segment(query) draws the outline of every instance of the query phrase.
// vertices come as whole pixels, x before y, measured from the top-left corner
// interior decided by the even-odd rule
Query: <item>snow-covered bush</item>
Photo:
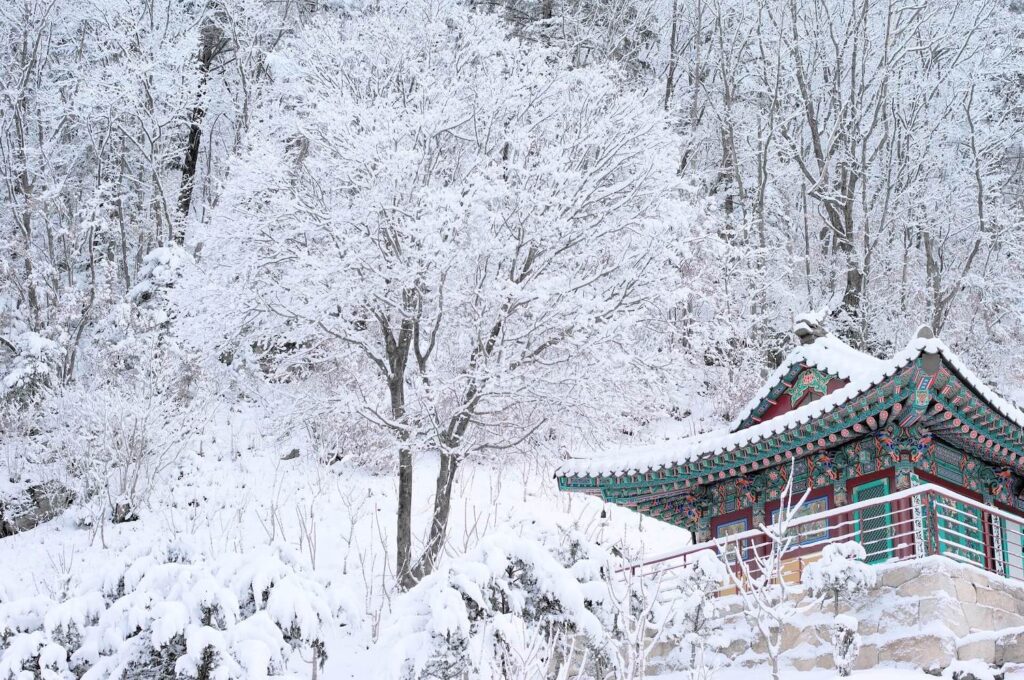
[[[90,340],[89,360],[96,376],[48,391],[32,424],[40,433],[31,439],[44,443],[38,456],[53,468],[52,473],[75,492],[77,518],[84,524],[100,528],[105,521],[121,522],[135,520],[147,504],[151,490],[159,485],[160,473],[175,461],[188,442],[205,409],[192,397],[195,368],[188,354],[181,349],[170,324],[175,311],[165,294],[180,278],[190,256],[179,248],[167,245],[146,255],[135,286],[127,296],[110,306],[102,320],[97,322]]]
[[[306,572],[299,558],[288,548],[277,546],[208,560],[191,547],[168,542],[121,561],[83,585],[78,594],[58,602],[39,596],[0,602],[0,680],[25,677],[62,678],[107,679],[221,678],[225,680],[288,676],[298,661],[297,649],[311,653],[315,664],[322,666],[326,658],[324,640],[325,629],[334,622],[347,623],[346,616],[332,591]]]
[[[173,244],[170,244],[156,248],[145,255],[137,276],[138,283],[128,292],[129,299],[139,302],[145,301],[162,289],[173,287],[181,278],[187,265],[193,262],[192,256],[181,247]]]
[[[610,555],[575,529],[554,522],[524,521],[515,527],[487,535],[476,548],[427,577],[399,598],[380,643],[392,663],[391,676],[414,679],[463,677],[490,678],[544,677],[550,670],[571,663],[606,669],[616,662],[610,648],[614,643],[615,618],[610,595]]]
[[[151,492],[158,484],[159,475],[173,463],[187,443],[197,416],[197,412],[187,412],[173,399],[152,385],[135,382],[118,388],[73,386],[50,398],[44,406],[42,420],[47,432],[48,449],[58,460],[77,499],[78,520],[85,525],[100,526],[104,521],[122,522],[137,519]]]
[[[10,365],[0,378],[0,398],[23,405],[37,398],[43,389],[53,384],[61,358],[62,349],[59,343],[38,333],[26,331],[16,337],[13,344],[17,351]]]
[[[851,541],[824,546],[820,559],[807,567],[801,580],[812,597],[824,602],[831,600],[835,617],[832,632],[833,658],[840,675],[845,677],[850,674],[860,646],[860,638],[857,632],[858,623],[855,617],[838,613],[841,599],[850,599],[864,592],[875,584],[876,574],[873,568],[864,562],[867,553],[861,544]]]
[[[831,634],[831,640],[833,647],[833,659],[840,676],[846,677],[851,674],[853,664],[857,657],[860,647],[860,637],[858,633],[858,620],[852,616],[839,614],[835,616]]]
[[[994,668],[981,659],[967,659],[963,660],[954,660],[942,673],[941,677],[946,680],[1001,680],[1007,675],[1002,671]]]
[[[672,628],[679,641],[678,650],[687,669],[694,669],[703,665],[705,652],[714,642],[714,634],[720,626],[720,600],[717,596],[718,591],[729,581],[729,572],[726,566],[712,550],[704,550],[693,555],[693,562],[682,569],[677,577],[680,596],[672,601]]]
[[[820,559],[808,566],[803,573],[802,582],[812,597],[832,601],[835,615],[839,613],[839,604],[842,599],[850,599],[862,593],[876,583],[876,573],[872,566],[865,563],[866,553],[862,545],[852,541],[827,545],[822,551]]]

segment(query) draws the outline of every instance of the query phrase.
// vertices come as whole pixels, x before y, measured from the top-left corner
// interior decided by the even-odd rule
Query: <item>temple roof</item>
[[[770,399],[785,389],[787,380],[792,378],[804,368],[814,368],[830,376],[849,382],[869,380],[883,369],[885,362],[865,353],[858,351],[831,334],[825,334],[806,344],[802,344],[791,351],[733,422],[729,429],[734,432],[760,421],[762,416],[772,403]]]
[[[945,343],[933,337],[916,337],[890,360],[879,360],[852,349],[832,336],[825,335],[795,349],[769,380],[761,395],[753,400],[737,423],[743,422],[757,409],[772,387],[796,366],[803,363],[848,380],[847,384],[826,395],[770,419],[738,429],[727,428],[680,440],[624,449],[597,457],[565,461],[555,475],[568,481],[572,478],[602,478],[641,474],[674,468],[706,467],[692,464],[721,456],[739,456],[741,449],[783,435],[794,441],[798,430],[801,440],[806,440],[803,427],[852,402],[878,404],[882,396],[874,389],[900,373],[907,382],[913,378],[908,370],[924,355],[937,356],[994,411],[1019,430],[1024,430],[1024,414],[1013,404],[997,395],[975,375]],[[887,397],[897,413],[912,390],[909,382]],[[805,449],[816,448],[812,442]]]

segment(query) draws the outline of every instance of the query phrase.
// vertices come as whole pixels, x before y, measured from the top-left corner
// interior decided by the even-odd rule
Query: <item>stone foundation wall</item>
[[[877,586],[851,606],[845,604],[840,610],[858,617],[862,645],[854,668],[865,669],[881,664],[910,664],[926,670],[944,669],[957,659],[978,659],[999,665],[1006,663],[1024,663],[1024,582],[1007,579],[940,557],[928,558],[879,567]],[[785,628],[783,635],[784,663],[798,670],[833,669],[830,635],[832,612],[830,604],[823,611],[815,606]],[[766,663],[765,646],[744,619],[738,602],[732,601],[727,605],[726,630],[736,631],[731,643],[722,651],[730,665],[754,666]],[[797,594],[798,604],[806,606],[803,594]]]

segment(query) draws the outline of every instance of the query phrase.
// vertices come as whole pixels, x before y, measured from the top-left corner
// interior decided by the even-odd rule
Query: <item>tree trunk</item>
[[[410,436],[407,420],[404,391],[407,365],[414,337],[415,321],[412,317],[403,317],[396,336],[392,333],[390,321],[385,314],[378,314],[387,361],[387,379],[393,420],[398,426],[399,452],[399,480],[396,534],[396,578],[401,588],[406,589],[416,584],[411,572],[412,563],[411,548],[412,525],[413,453],[408,443]],[[404,290],[403,297],[406,311],[414,309],[417,294],[414,289]]]
[[[412,573],[415,580],[419,580],[433,571],[447,535],[447,528],[450,515],[452,490],[459,460],[455,454],[449,453],[441,453],[440,467],[437,478],[432,520],[428,540],[423,553]]]
[[[183,161],[181,182],[177,204],[180,218],[174,232],[174,241],[180,245],[184,242],[184,224],[190,212],[194,191],[195,176],[200,152],[202,124],[206,111],[204,100],[211,64],[221,45],[221,30],[210,22],[202,30],[200,50],[197,56],[200,76],[195,104],[190,115],[190,128]]]
[[[399,449],[399,479],[397,525],[397,578],[400,585],[405,590],[415,584],[416,580],[412,575],[411,536],[411,523],[413,476],[413,465],[411,448],[404,446]]]
[[[669,58],[666,76],[666,82],[663,109],[668,112],[674,88],[675,74],[677,66],[677,56],[676,52],[678,24],[678,0],[673,0],[671,24],[669,40]]]
[[[415,584],[416,580],[412,575],[411,537],[413,477],[413,456],[411,448],[407,445],[408,431],[404,430],[399,433],[400,444],[399,451],[399,476],[396,536],[396,550],[397,556],[396,577],[401,587],[405,590]],[[396,422],[402,422],[405,417],[404,378],[404,360],[390,360],[393,372],[396,368],[401,368],[400,374],[393,374],[389,382],[392,415]]]

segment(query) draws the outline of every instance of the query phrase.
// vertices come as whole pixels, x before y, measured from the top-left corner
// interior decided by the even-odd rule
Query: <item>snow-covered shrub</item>
[[[840,676],[846,677],[851,674],[853,665],[857,657],[860,647],[860,637],[858,633],[858,620],[852,616],[839,614],[835,616],[831,634],[831,640],[833,647],[833,659]]]
[[[154,249],[145,255],[137,276],[138,283],[129,291],[128,296],[132,301],[143,302],[161,290],[172,287],[180,281],[184,273],[186,266],[193,262],[192,256],[178,245],[169,244]]]
[[[333,610],[330,590],[306,572],[297,556],[288,548],[277,546],[208,560],[188,546],[168,542],[121,561],[82,585],[81,593],[57,603],[46,598],[26,598],[0,603],[0,679],[27,677],[105,679],[221,678],[225,680],[287,676],[302,649],[310,653],[320,667],[325,662],[324,633],[343,612]]]
[[[610,605],[609,572],[610,555],[575,529],[553,522],[525,521],[513,528],[487,535],[474,550],[442,567],[399,598],[379,644],[392,662],[391,672],[396,678],[441,679],[468,676],[476,678],[512,678],[534,673],[544,677],[548,670],[573,661],[604,668],[615,662],[609,648],[614,642],[614,610]]]
[[[841,600],[855,597],[874,585],[876,581],[876,573],[872,566],[865,563],[866,553],[862,545],[852,541],[826,545],[818,561],[808,565],[803,574],[802,581],[811,596],[825,600],[832,600],[835,614],[839,614],[839,604]]]
[[[941,677],[946,680],[1002,680],[1006,675],[1002,670],[992,668],[988,663],[980,659],[966,659],[964,660],[954,660],[942,673]]]
[[[150,384],[135,382],[118,387],[95,386],[95,388],[72,386],[46,400],[41,421],[46,429],[47,448],[61,465],[77,500],[79,521],[96,527],[106,521],[121,522],[134,520],[145,505],[162,472],[175,462],[188,440],[198,413],[185,411],[176,401]]]
[[[72,509],[81,523],[100,529],[106,521],[133,521],[148,503],[150,491],[165,482],[160,475],[185,447],[204,410],[194,399],[195,363],[177,342],[169,323],[174,311],[164,292],[178,281],[189,256],[177,247],[164,247],[145,257],[133,293],[101,295],[103,312],[90,327],[87,342],[61,340],[61,345],[37,333],[24,333],[17,337],[17,352],[9,372],[0,362],[0,428],[14,454],[7,456],[8,477],[13,481],[30,475],[34,482],[0,500],[0,533],[24,530],[62,511],[71,497],[75,501]],[[77,352],[78,363],[89,366],[88,374],[73,381],[58,381],[53,377],[72,370]],[[58,489],[46,503],[35,503],[40,490]]]
[[[97,330],[97,341],[103,345],[102,360],[104,371],[121,376],[128,376],[134,381],[159,385],[162,392],[183,402],[191,401],[198,376],[197,359],[184,349],[172,325],[177,316],[179,302],[172,302],[167,293],[181,281],[193,258],[179,246],[167,245],[153,250],[144,257],[135,285],[119,304],[115,305]]]
[[[713,646],[715,633],[720,627],[721,603],[716,593],[729,581],[728,568],[712,550],[703,550],[693,555],[693,562],[685,566],[675,577],[680,595],[672,601],[670,626],[673,636],[678,639],[677,653],[681,655],[684,666],[689,669],[700,667],[704,662],[704,654],[709,645]]]
[[[721,620],[717,593],[728,580],[727,568],[712,551],[700,551],[686,567],[652,573],[624,573],[609,582],[612,597],[606,607],[615,609],[614,625],[609,632],[615,642],[608,650],[617,657],[611,667],[617,677],[646,677],[647,665],[656,659],[661,666],[685,671],[681,677],[691,680],[710,677],[713,660],[707,655],[707,651],[725,644],[719,635]]]
[[[861,544],[852,541],[826,545],[819,560],[811,564],[805,569],[802,580],[811,596],[824,602],[831,600],[835,617],[832,632],[833,658],[840,675],[845,677],[850,674],[860,646],[860,638],[857,632],[858,622],[854,616],[839,614],[840,600],[854,598],[874,585],[876,581],[875,569],[864,562],[867,553]]]
[[[0,396],[4,400],[24,405],[38,398],[40,392],[55,382],[56,372],[61,360],[62,349],[59,343],[36,332],[27,331],[16,336],[13,343],[17,352],[12,362],[0,379]]]

